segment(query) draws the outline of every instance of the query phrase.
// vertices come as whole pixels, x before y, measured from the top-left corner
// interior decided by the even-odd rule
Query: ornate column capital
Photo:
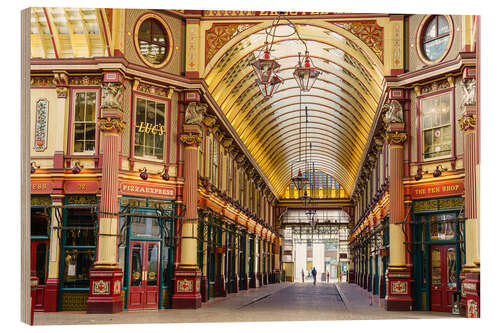
[[[460,129],[465,132],[468,132],[475,131],[476,127],[476,115],[474,114],[464,114],[459,120]]]
[[[69,80],[68,77],[67,73],[63,71],[64,72],[54,72],[54,77],[53,82],[55,83],[57,96],[59,98],[67,98]]]
[[[125,128],[125,123],[123,120],[115,118],[107,117],[106,118],[102,118],[98,120],[97,124],[99,129],[104,132],[117,132],[122,133]]]
[[[191,132],[187,133],[184,133],[180,135],[179,140],[184,144],[187,146],[193,146],[197,147],[202,141],[202,137],[200,133],[196,133]]]
[[[386,132],[385,139],[387,144],[392,145],[402,145],[407,139],[407,134],[404,132],[394,131],[396,132]]]

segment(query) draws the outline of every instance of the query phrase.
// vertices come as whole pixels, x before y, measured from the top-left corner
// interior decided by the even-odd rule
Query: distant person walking
[[[314,266],[311,272],[313,277],[313,283],[315,286],[316,282],[316,278],[317,272],[315,268]]]
[[[327,283],[329,283],[330,274],[327,270],[326,276],[327,280]]]
[[[305,274],[303,268],[301,273],[302,277],[302,282],[304,283]]]

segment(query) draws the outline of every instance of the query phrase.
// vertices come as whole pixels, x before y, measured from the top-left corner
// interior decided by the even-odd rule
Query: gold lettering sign
[[[97,198],[94,196],[68,196],[67,199],[67,204],[97,204]]]
[[[452,198],[448,199],[441,199],[439,202],[439,208],[440,210],[457,209],[461,209],[464,203],[464,199],[462,198]]]
[[[158,124],[154,125],[149,123],[142,122],[138,125],[136,125],[136,128],[138,128],[137,132],[149,134],[150,133],[154,135],[164,135],[166,131],[164,126]]]
[[[436,211],[438,206],[437,205],[437,200],[429,200],[427,201],[415,201],[414,204],[414,212],[432,211]]]

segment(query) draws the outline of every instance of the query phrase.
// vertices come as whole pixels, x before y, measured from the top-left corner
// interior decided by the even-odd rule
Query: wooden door
[[[136,309],[154,309],[158,308],[159,292],[159,279],[158,275],[159,269],[159,242],[132,241],[130,245],[130,253],[129,300],[129,304],[128,308],[131,310]]]
[[[457,276],[456,271],[457,267],[456,254],[456,246],[444,245],[440,246],[431,246],[430,254],[431,276],[431,311],[446,312],[451,312],[453,296],[457,289]]]
[[[35,289],[34,308],[35,311],[42,311],[44,307],[44,292],[47,276],[48,252],[48,240],[32,240],[31,243],[31,263],[30,265],[32,274],[35,274],[38,278],[38,284]]]

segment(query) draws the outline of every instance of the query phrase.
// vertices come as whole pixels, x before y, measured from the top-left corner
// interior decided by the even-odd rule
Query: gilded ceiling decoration
[[[236,35],[252,26],[254,24],[214,24],[210,29],[206,31],[206,58],[205,62],[208,63],[219,49],[223,47],[226,43]]]
[[[383,63],[384,35],[384,31],[383,27],[379,26],[373,19],[369,21],[349,21],[341,22],[337,21],[332,23],[350,32],[355,35],[363,41],[366,45],[370,47]]]

